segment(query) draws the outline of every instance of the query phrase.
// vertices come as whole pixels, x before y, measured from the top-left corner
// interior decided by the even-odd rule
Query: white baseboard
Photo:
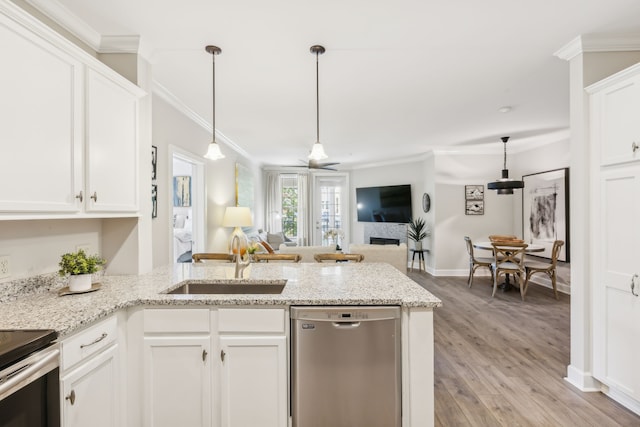
[[[625,393],[613,388],[606,388],[602,392],[612,399],[624,406],[635,413],[640,415],[640,402],[630,397]]]
[[[602,391],[602,383],[595,379],[591,374],[578,369],[570,364],[567,368],[567,376],[563,379],[575,387],[584,392],[598,392]]]
[[[469,271],[468,269],[461,270],[457,269],[443,270],[445,269],[435,270],[431,268],[427,268],[427,272],[437,277],[468,277]],[[552,285],[548,276],[540,274],[532,277],[531,282],[547,288],[552,289]],[[571,290],[570,285],[563,283],[557,283],[557,288],[559,292],[569,295],[571,294]],[[490,273],[488,269],[484,268],[476,270],[474,277],[490,277]]]

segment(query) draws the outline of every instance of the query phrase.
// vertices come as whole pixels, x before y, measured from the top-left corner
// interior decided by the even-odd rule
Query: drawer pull
[[[83,202],[83,193],[81,190],[78,195],[75,196],[75,198],[79,200],[81,202]]]
[[[84,344],[80,345],[80,348],[83,349],[83,348],[91,346],[98,343],[106,338],[108,334],[106,333],[102,333],[102,335],[92,342],[88,344]]]
[[[639,295],[639,294],[635,292],[635,280],[638,276],[638,274],[634,274],[631,279],[631,281],[630,286],[632,295],[636,296],[637,298]]]
[[[207,351],[203,349],[202,354],[202,359],[204,363],[206,360],[206,356],[207,358],[208,353]]]
[[[221,349],[220,355],[222,363],[223,361],[224,363],[224,361],[226,354],[223,349],[222,351]]]
[[[94,191],[93,195],[90,196],[90,198],[94,200],[94,203],[97,203],[97,192]]]
[[[65,400],[69,400],[72,406],[73,404],[74,406],[76,396],[75,395],[75,391],[73,390],[71,390],[70,394],[65,397]]]
[[[636,142],[632,142],[632,147],[631,145],[633,153],[635,153],[640,147]]]

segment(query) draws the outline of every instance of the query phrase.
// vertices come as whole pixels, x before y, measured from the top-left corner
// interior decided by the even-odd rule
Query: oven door
[[[59,372],[59,346],[55,344],[29,356],[22,360],[0,371],[0,426],[7,427],[60,427]]]

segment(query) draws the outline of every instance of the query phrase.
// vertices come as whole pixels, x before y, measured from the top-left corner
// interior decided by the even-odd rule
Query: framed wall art
[[[484,201],[482,200],[466,200],[465,203],[465,214],[468,215],[483,215],[484,213]]]
[[[152,218],[156,218],[157,216],[157,194],[158,188],[156,184],[152,184],[152,190],[151,194],[152,198]]]
[[[484,185],[465,185],[465,215],[484,215]]]
[[[546,258],[551,258],[551,250],[555,240],[561,240],[565,242],[561,250],[558,261],[570,262],[569,227],[569,168],[563,168],[523,176],[524,185],[522,203],[522,210],[523,238],[527,243],[545,246],[544,252],[532,254]]]
[[[484,200],[484,185],[465,185],[465,200]]]
[[[174,207],[191,207],[191,176],[174,176],[173,183],[173,203]]]
[[[151,159],[152,163],[151,161],[152,171],[151,169],[152,174],[151,178],[152,180],[156,180],[157,176],[157,148],[156,146],[152,146]]]

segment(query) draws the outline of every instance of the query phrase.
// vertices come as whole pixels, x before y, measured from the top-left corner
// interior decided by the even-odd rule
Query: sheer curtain
[[[280,213],[281,207],[281,198],[280,173],[276,171],[265,171],[265,226],[267,232],[274,233],[282,230],[282,226]]]
[[[313,230],[312,207],[312,200],[310,192],[310,183],[309,174],[298,174],[298,206],[297,225],[298,245],[311,245],[312,243]]]

